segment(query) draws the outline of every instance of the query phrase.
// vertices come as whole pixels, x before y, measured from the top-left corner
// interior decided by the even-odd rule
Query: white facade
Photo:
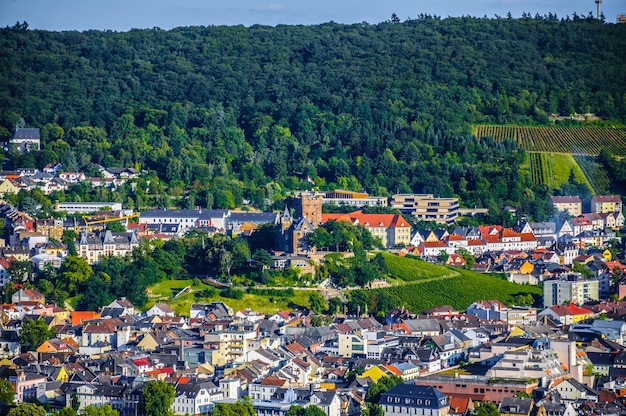
[[[105,209],[109,209],[112,211],[122,211],[122,203],[116,202],[60,202],[55,204],[55,211],[64,211],[69,214],[82,213],[91,213],[100,211]]]

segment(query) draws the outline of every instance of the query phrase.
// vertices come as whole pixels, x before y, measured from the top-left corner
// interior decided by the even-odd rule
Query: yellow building
[[[569,213],[571,216],[576,217],[580,216],[582,213],[582,202],[579,196],[554,196],[550,198],[556,210]]]
[[[621,198],[619,195],[594,195],[591,200],[591,213],[605,213],[622,212],[623,206]]]
[[[369,369],[361,374],[358,378],[365,378],[369,377],[372,381],[377,382],[383,377],[389,376],[389,372],[382,369],[378,366],[374,366]]]
[[[14,185],[12,181],[8,179],[6,179],[1,183],[0,184],[0,198],[4,198],[6,194],[15,194],[18,192],[18,188]]]

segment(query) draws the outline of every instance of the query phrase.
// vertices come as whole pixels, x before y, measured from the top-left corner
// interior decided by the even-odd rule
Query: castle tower
[[[303,217],[307,219],[314,227],[318,227],[322,222],[322,206],[323,202],[321,193],[307,192],[301,194],[300,198],[294,199],[295,217],[298,218]]]
[[[293,219],[290,213],[287,205],[285,205],[285,208],[279,219],[279,222],[275,232],[275,248],[280,251],[284,251],[289,252],[292,244],[291,241],[291,233],[290,229],[293,223]]]

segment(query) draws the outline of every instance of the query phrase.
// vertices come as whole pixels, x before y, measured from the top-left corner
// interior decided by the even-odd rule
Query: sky
[[[0,27],[12,26],[17,22],[27,21],[30,28],[60,31],[97,29],[102,30],[125,31],[135,28],[154,28],[169,29],[181,26],[240,25],[250,26],[255,24],[270,25],[286,24],[291,25],[300,24],[309,25],[333,21],[339,23],[377,23],[390,19],[393,12],[402,20],[416,17],[421,13],[444,17],[468,15],[482,17],[506,16],[509,11],[515,17],[519,17],[523,12],[544,14],[555,13],[559,18],[576,13],[586,15],[597,10],[594,0],[318,0],[314,1],[308,0],[0,0]],[[607,22],[613,23],[619,13],[626,13],[626,0],[603,0],[602,9]]]

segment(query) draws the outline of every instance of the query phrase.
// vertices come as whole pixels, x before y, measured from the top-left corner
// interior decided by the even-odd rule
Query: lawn
[[[193,286],[193,282],[190,278],[186,280],[167,280],[159,283],[153,286],[148,289],[150,300],[146,306],[146,310],[156,303],[167,303],[178,313],[188,317],[191,304],[196,303],[209,303],[215,301],[221,301],[233,308],[234,311],[250,308],[252,310],[267,313],[273,313],[279,310],[291,310],[298,307],[308,307],[310,294],[313,291],[299,291],[296,289],[293,297],[285,298],[260,295],[244,294],[243,299],[231,299],[218,295],[208,298],[196,298],[195,294],[199,291],[212,287],[201,282],[197,286]],[[186,286],[190,286],[190,290],[184,293],[174,300],[173,296]]]
[[[586,184],[590,190],[593,189],[579,165],[571,154],[546,154],[546,157],[552,157],[552,164],[554,171],[556,188],[568,182],[570,174],[573,168],[575,178],[578,182]]]

